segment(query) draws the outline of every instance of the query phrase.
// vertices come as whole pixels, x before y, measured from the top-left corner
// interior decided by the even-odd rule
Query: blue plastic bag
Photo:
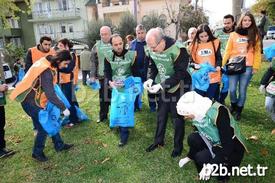
[[[210,83],[209,72],[214,72],[217,70],[214,67],[207,62],[207,63],[200,64],[200,69],[192,73],[192,85],[193,89],[197,89],[203,91],[207,91],[208,88]]]
[[[69,102],[59,86],[60,85],[55,84],[54,87],[55,92],[56,94],[59,98],[64,104],[66,108],[70,108],[71,106]]]
[[[124,127],[134,127],[134,104],[136,96],[141,93],[141,86],[140,82],[141,82],[140,78],[129,77],[125,80],[124,85],[125,83],[124,88],[123,90],[113,89],[112,92],[111,104],[110,121],[110,128],[117,127],[117,126]]]
[[[272,44],[272,45],[266,48],[265,47],[263,51],[264,51],[265,58],[269,61],[271,61],[274,56],[275,58],[275,44]]]
[[[98,80],[97,80],[94,82],[86,81],[86,84],[93,90],[99,90],[101,88],[100,84]]]
[[[225,68],[221,68],[223,69],[222,73],[223,71],[221,80],[222,84],[222,87],[221,92],[224,93],[228,92],[229,88],[229,79],[227,74],[224,73],[226,73],[226,69]]]
[[[55,135],[60,132],[61,127],[61,123],[62,121],[60,117],[61,115],[61,110],[56,106],[50,102],[48,102],[45,109],[41,110],[40,109],[39,116],[39,121],[44,130],[45,130],[50,137],[54,136]]]
[[[80,122],[85,121],[89,121],[89,119],[87,115],[77,106],[74,106],[76,110],[77,117]],[[65,125],[69,122],[69,117],[64,117],[62,120],[61,124],[64,126]]]
[[[76,93],[79,89],[80,91],[80,87],[77,83],[77,85],[75,85],[74,89]]]
[[[18,83],[20,80],[21,82],[24,76],[25,76],[25,72],[23,68],[20,68],[18,74]]]

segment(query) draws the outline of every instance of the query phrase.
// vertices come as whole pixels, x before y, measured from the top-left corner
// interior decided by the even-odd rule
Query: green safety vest
[[[230,33],[226,33],[222,30],[219,30],[215,32],[215,37],[216,37],[220,40],[221,44],[220,49],[222,55],[224,55],[226,47],[229,37]]]
[[[6,103],[6,99],[5,92],[0,92],[0,106],[4,106]],[[0,84],[3,84],[5,82],[1,81],[0,80]]]
[[[131,68],[131,67],[135,60],[135,51],[132,51],[128,50],[126,54],[125,53],[124,57],[125,58],[114,55],[113,51],[108,51],[105,55],[106,60],[110,63],[112,70],[112,80],[121,80],[123,81],[128,77],[132,75]]]
[[[100,40],[98,42],[97,40],[95,47],[96,45],[98,60],[98,75],[100,76],[104,76],[104,65],[105,53],[113,49],[112,48],[112,47],[110,43],[107,43],[107,44]]]
[[[180,55],[180,50],[181,48],[185,48],[183,44],[183,43],[176,41],[176,43],[172,45],[172,46],[160,53],[156,53],[152,51],[147,47],[145,47],[146,55],[150,56],[154,62],[157,68],[158,72],[158,73],[155,79],[155,83],[159,84],[160,83],[164,82],[165,80],[169,78],[175,73],[174,68],[174,63],[179,55]],[[179,82],[177,85],[167,91],[170,93],[173,93],[179,88],[180,84]]]
[[[207,112],[205,118],[204,118],[202,123],[196,122],[198,121],[193,121],[193,125],[197,128],[200,134],[204,136],[210,141],[211,141],[214,146],[220,146],[221,144],[219,133],[216,125],[217,119],[219,112],[219,107],[223,106],[222,105],[221,103],[215,102],[210,108]],[[234,137],[236,137],[244,147],[248,153],[248,151],[246,145],[246,141],[245,137],[241,134],[240,129],[237,122],[235,120],[229,111],[228,111],[230,118],[230,125],[234,130]]]

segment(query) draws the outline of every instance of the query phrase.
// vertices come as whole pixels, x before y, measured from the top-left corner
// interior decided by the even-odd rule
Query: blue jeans
[[[208,97],[210,100],[215,99],[213,100],[218,101],[219,99],[219,83],[211,83],[208,88],[206,92],[201,90],[195,89],[195,92],[199,94],[204,97]]]
[[[252,76],[252,71],[253,71],[252,67],[246,67],[246,72],[241,74],[233,75],[229,75],[229,90],[231,103],[236,103],[239,107],[243,107],[245,103],[246,98],[247,90],[248,85],[253,75]],[[239,91],[238,96],[237,95],[237,86]]]
[[[30,116],[33,122],[34,127],[37,131],[37,134],[35,138],[33,149],[33,154],[38,155],[38,156],[42,154],[44,149],[46,140],[47,138],[47,134],[46,132],[41,125],[39,121],[39,117],[38,116],[41,109],[37,106],[26,102],[22,102],[21,104],[23,108],[23,110],[28,114],[26,115]],[[57,151],[63,148],[64,144],[59,133],[52,137],[52,140],[54,144],[54,146]]]

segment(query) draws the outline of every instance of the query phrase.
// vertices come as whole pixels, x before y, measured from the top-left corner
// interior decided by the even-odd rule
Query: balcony
[[[40,37],[46,35],[51,37],[52,39],[57,40],[62,39],[60,38],[65,38],[65,37],[69,39],[81,39],[85,38],[85,34],[84,31],[76,31],[74,32],[68,32],[64,33],[60,32],[46,33],[40,33],[39,35]]]
[[[22,36],[22,32],[21,28],[14,28],[4,29],[0,28],[0,33],[1,31],[0,35],[6,37],[20,37]]]
[[[105,14],[110,13],[114,13],[125,12],[130,11],[130,9],[129,0],[108,0],[110,1],[106,0],[108,1],[102,1],[101,5],[102,9],[102,13]]]
[[[32,22],[48,22],[66,20],[73,20],[80,19],[80,9],[78,8],[72,8],[64,10],[56,9],[44,11],[33,11],[32,14],[32,18],[31,18],[27,21]]]

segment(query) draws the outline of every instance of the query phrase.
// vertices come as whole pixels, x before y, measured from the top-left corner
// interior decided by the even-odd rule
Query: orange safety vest
[[[41,82],[40,77],[41,73],[45,71],[46,69],[50,68],[53,74],[53,84],[57,83],[56,73],[56,69],[52,67],[51,68],[51,63],[44,57],[43,57],[33,64],[28,71],[21,82],[17,85],[15,89],[11,92],[10,96],[9,96],[11,100],[16,100],[19,102],[23,102],[28,94],[33,90],[35,91],[35,100],[37,105],[42,108],[45,108],[46,105],[48,100],[44,92],[42,91],[41,86]]]
[[[230,58],[233,58],[237,56],[245,56],[246,58],[246,66],[253,66],[254,56],[254,48],[250,47],[248,51],[247,48],[248,44],[248,40],[247,36],[244,36],[239,34],[235,32],[232,32],[230,36],[233,41],[232,50],[230,56]]]
[[[189,47],[191,54],[192,57],[195,63],[200,64],[207,62],[213,66],[214,68],[216,65],[216,58],[215,54],[219,46],[220,42],[218,39],[213,40],[213,44],[211,41],[206,43],[201,43],[197,44],[196,42],[195,47],[192,43]],[[210,83],[217,83],[221,81],[221,75],[220,71],[216,72],[213,72],[209,73]],[[194,49],[192,48],[194,47]],[[214,48],[215,46],[215,50]]]
[[[54,49],[50,48],[50,51],[46,53],[41,51],[37,48],[37,46],[30,48],[31,53],[32,57],[32,63],[34,63],[43,57],[45,57],[49,55],[55,55],[55,53]]]
[[[75,84],[75,86],[78,82],[79,65],[79,60],[76,54],[75,56],[75,66],[72,72],[73,74],[73,84]],[[63,84],[65,83],[69,83],[71,80],[71,73],[68,74],[64,73],[60,73],[60,79],[59,83]]]

